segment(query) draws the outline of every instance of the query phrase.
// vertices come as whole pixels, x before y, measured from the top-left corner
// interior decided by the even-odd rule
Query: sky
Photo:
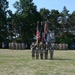
[[[45,8],[50,10],[54,9],[60,11],[58,12],[62,12],[64,6],[66,6],[66,7],[69,11],[69,13],[73,13],[71,12],[75,11],[75,0],[33,0],[34,3],[37,7],[38,12],[40,9],[41,8]],[[9,2],[9,9],[11,9],[13,13],[16,11],[13,7],[13,5],[15,2],[16,1],[20,1],[18,0],[8,0]]]

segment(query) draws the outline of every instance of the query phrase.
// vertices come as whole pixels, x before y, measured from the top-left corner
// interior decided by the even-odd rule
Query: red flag
[[[47,34],[47,26],[45,22],[44,29],[44,33]]]
[[[40,38],[40,33],[38,28],[38,24],[37,26],[36,33],[36,40],[39,40]]]
[[[41,21],[40,32],[40,42],[43,42],[43,32],[42,27],[43,29],[43,23]]]
[[[44,29],[44,36],[46,40],[47,38],[47,24],[45,22]]]

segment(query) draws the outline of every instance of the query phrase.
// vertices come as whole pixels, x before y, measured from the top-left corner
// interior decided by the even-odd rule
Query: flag
[[[36,35],[36,40],[39,40],[40,38],[40,34],[39,29],[37,24]]]
[[[41,21],[40,33],[40,42],[43,42],[43,37],[42,28],[43,26]]]
[[[47,23],[45,21],[44,28],[44,37],[46,41],[47,39]]]
[[[44,41],[43,40],[43,35],[41,31],[40,33],[40,42]]]
[[[45,22],[44,27],[44,33],[47,34],[47,24]]]

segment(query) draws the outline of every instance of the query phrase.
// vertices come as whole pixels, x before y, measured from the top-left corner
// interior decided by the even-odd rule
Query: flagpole
[[[43,22],[41,20],[41,24],[40,33],[40,42],[44,41],[43,40],[42,31]]]

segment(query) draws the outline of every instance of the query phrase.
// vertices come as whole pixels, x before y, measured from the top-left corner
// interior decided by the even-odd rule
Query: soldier
[[[24,47],[24,43],[22,43],[22,47],[23,51],[25,48]]]
[[[46,42],[45,45],[45,59],[48,59],[48,42]]]
[[[19,48],[19,43],[17,43],[17,51]]]
[[[18,48],[17,41],[15,44],[15,48],[17,51]]]
[[[65,50],[68,50],[68,44],[65,44]]]
[[[20,49],[20,43],[18,43],[18,49]]]
[[[13,42],[13,48],[15,51],[16,48],[16,44],[15,46],[16,42]]]
[[[39,57],[39,45],[37,41],[35,45],[36,47],[36,59],[40,58]]]
[[[59,46],[56,42],[55,47],[55,49],[58,50],[59,48]]]
[[[52,60],[53,59],[54,47],[54,43],[52,41],[50,51],[50,59]]]
[[[63,43],[62,46],[62,50],[65,50],[65,43]]]
[[[44,50],[43,42],[40,42],[40,58],[43,59],[43,48]]]
[[[11,45],[11,49],[14,49],[14,44],[13,46],[14,43],[12,41]]]
[[[32,51],[32,59],[35,58],[35,43],[33,41],[30,47]]]
[[[59,50],[63,49],[62,48],[62,44],[60,42],[59,44]]]
[[[9,43],[9,49],[11,49],[11,43]]]

